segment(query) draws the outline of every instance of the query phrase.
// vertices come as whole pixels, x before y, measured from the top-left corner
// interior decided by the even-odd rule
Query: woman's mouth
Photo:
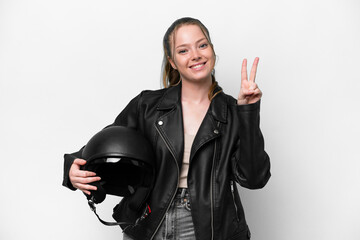
[[[191,69],[197,70],[201,70],[204,66],[206,63],[207,62],[202,62],[204,63],[200,63],[190,66]]]

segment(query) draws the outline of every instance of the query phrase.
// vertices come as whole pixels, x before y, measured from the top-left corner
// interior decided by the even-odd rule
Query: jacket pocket
[[[240,222],[238,212],[238,208],[236,204],[235,198],[234,187],[236,187],[236,186],[233,180],[230,180],[230,185],[232,197],[233,202],[235,210],[236,218],[238,222]]]

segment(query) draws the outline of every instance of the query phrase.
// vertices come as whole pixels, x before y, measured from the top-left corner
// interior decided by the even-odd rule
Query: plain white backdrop
[[[121,228],[103,226],[88,208],[85,197],[79,191],[73,192],[61,186],[63,170],[63,153],[77,151],[94,134],[112,121],[130,100],[143,89],[156,89],[160,87],[160,73],[162,57],[162,38],[166,30],[175,19],[185,16],[197,17],[209,28],[218,58],[216,69],[217,80],[226,92],[236,97],[240,87],[240,73],[242,58],[248,58],[249,69],[256,55],[261,57],[256,80],[263,93],[261,112],[261,126],[265,139],[265,147],[272,162],[272,177],[265,189],[253,191],[239,187],[248,223],[254,240],[293,240],[314,239],[321,240],[360,240],[360,159],[359,155],[360,117],[359,107],[360,5],[359,0],[314,0],[292,1],[279,0],[229,1],[120,1],[68,0],[58,1],[36,0],[0,0],[0,192],[0,239],[8,240],[31,239],[122,239]],[[110,221],[112,208],[120,199],[108,196],[104,203],[98,206],[101,216]]]

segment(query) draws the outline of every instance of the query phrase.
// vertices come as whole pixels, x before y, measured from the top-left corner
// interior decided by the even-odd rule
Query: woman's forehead
[[[192,24],[193,25],[185,25],[181,26],[174,32],[173,39],[175,42],[176,47],[180,45],[185,45],[194,43],[200,40],[205,38],[206,40],[206,37],[200,27],[196,25]]]

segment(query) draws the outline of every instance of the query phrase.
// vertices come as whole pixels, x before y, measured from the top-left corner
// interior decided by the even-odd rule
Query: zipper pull
[[[230,182],[232,196],[235,209],[236,217],[238,222],[240,222],[238,215],[238,208],[235,201],[234,185],[234,181],[232,179]]]
[[[232,179],[230,182],[231,190],[231,192],[234,193],[234,187]]]

